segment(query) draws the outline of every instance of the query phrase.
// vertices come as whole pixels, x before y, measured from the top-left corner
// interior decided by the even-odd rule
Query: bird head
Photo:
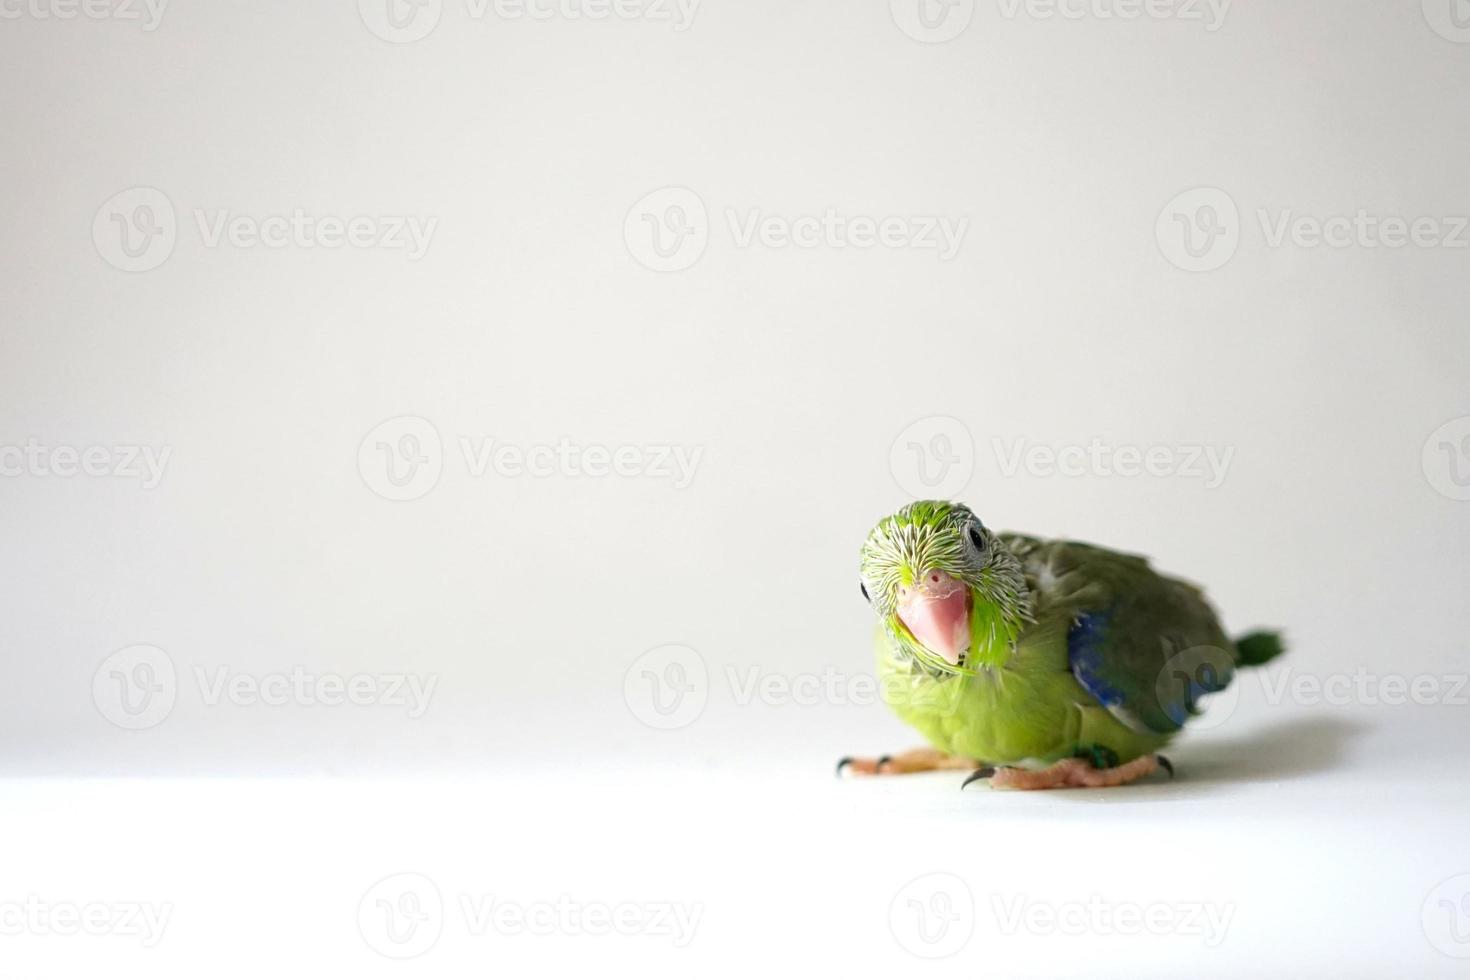
[[[901,650],[933,674],[975,673],[979,669],[1002,666],[1008,658],[1015,638],[1029,617],[1029,595],[1018,559],[965,505],[940,501],[917,501],[876,523],[862,547],[860,570],[863,594]]]

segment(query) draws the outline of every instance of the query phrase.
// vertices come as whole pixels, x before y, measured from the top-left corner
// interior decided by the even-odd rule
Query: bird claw
[[[1166,771],[1171,779],[1175,778],[1175,770],[1173,765],[1168,758],[1161,754],[1155,754],[1155,758],[1159,766]]]
[[[973,782],[992,777],[996,771],[996,767],[988,765],[974,770],[965,780],[961,785],[960,789],[963,790]]]
[[[872,772],[867,772],[865,768],[857,771],[864,775],[874,775],[882,773],[883,767],[892,761],[892,757],[888,755],[882,755],[874,762]],[[840,758],[836,766],[836,775],[840,778],[848,767],[859,761],[855,758],[850,756]]]

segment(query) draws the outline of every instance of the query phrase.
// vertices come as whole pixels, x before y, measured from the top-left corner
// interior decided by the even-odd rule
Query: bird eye
[[[870,598],[864,582],[860,582],[860,587],[864,600],[872,603]]]
[[[982,551],[985,549],[985,542],[979,525],[975,524],[970,524],[967,529],[967,534],[970,542],[975,549]]]

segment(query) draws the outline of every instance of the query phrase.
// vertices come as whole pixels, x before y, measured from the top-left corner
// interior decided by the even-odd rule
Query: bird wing
[[[1234,674],[1234,650],[1199,587],[1155,572],[1146,558],[1076,542],[1042,540],[1019,535],[1005,535],[1005,543],[1020,560],[1033,600],[1033,614],[1039,624],[1048,622],[1066,629],[1069,668],[1084,690],[1128,727],[1138,732],[1165,734],[1176,733],[1197,710],[1200,698],[1227,686]]]

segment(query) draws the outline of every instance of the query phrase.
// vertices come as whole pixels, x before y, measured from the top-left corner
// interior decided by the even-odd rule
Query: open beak
[[[924,571],[914,584],[900,589],[897,616],[920,643],[952,665],[959,665],[970,645],[970,592],[964,583],[942,571],[931,569]]]

